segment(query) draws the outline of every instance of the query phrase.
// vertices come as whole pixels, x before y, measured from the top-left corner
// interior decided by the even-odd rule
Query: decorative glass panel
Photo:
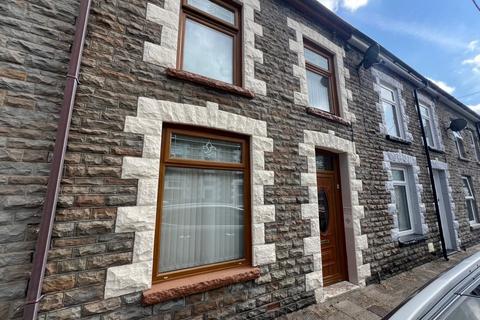
[[[243,172],[205,169],[167,167],[164,179],[164,188],[162,218],[160,237],[159,272],[165,272],[244,258],[244,222],[243,193],[244,177]]]
[[[320,230],[323,233],[327,231],[328,230],[329,220],[329,207],[327,195],[325,191],[323,190],[319,190],[318,195],[319,218]]]
[[[321,154],[317,154],[316,157],[316,166],[318,171],[326,171],[324,170],[330,171],[334,170],[334,160],[332,156]]]
[[[394,102],[395,100],[395,95],[393,91],[389,89],[382,86],[381,87],[381,91],[380,95],[382,99],[385,99],[389,101]]]
[[[400,133],[397,115],[396,108],[394,105],[384,102],[383,101],[383,105],[385,117],[385,121],[387,132],[388,134],[393,136],[400,137]]]
[[[185,34],[183,55],[183,70],[191,72],[228,83],[233,83],[233,37],[201,24],[187,18],[185,25]]]
[[[242,157],[241,144],[232,142],[199,137],[195,137],[177,134],[172,134],[171,140],[170,153],[170,158],[176,158],[198,160],[203,160],[219,162],[237,163],[241,163]]]
[[[209,0],[188,0],[188,4],[201,10],[226,22],[231,24],[235,24],[235,16],[233,12]]]
[[[327,70],[329,70],[329,63],[328,59],[321,55],[307,48],[304,48],[304,50],[305,60],[310,63],[320,68]]]
[[[309,105],[316,108],[320,109],[324,111],[331,112],[331,104],[329,92],[329,79],[323,76],[307,70],[308,95],[309,97]]]
[[[398,223],[398,227],[400,231],[412,230],[411,224],[409,210],[406,186],[395,186],[396,205],[397,211]]]
[[[404,171],[402,170],[392,170],[392,177],[394,181],[405,181]]]

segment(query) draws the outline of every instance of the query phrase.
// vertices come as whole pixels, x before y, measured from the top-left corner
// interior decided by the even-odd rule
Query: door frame
[[[335,215],[336,221],[339,226],[337,230],[341,249],[339,253],[340,258],[336,260],[341,264],[343,279],[330,283],[330,281],[323,276],[324,287],[343,281],[349,281],[349,270],[347,248],[344,213],[343,208],[342,189],[343,191],[340,163],[340,154],[321,149],[315,149],[315,158],[318,154],[333,157],[333,170],[324,170],[320,171],[317,169],[316,173],[317,187],[318,189],[318,180],[322,175],[325,177],[333,177],[334,181],[334,187]],[[322,235],[320,231],[320,255],[322,252],[321,239]],[[322,266],[323,264],[323,258],[322,260]]]

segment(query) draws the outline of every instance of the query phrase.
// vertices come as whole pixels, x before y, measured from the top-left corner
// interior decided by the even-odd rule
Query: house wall
[[[175,55],[161,55],[176,47],[175,26],[167,13],[176,12],[173,0],[94,0],[92,8],[66,158],[60,198],[43,288],[40,319],[99,319],[264,318],[268,319],[321,301],[326,294],[322,282],[314,158],[315,147],[340,153],[342,187],[350,281],[361,286],[409,269],[440,256],[440,247],[432,194],[413,96],[413,85],[382,66],[370,70],[356,69],[362,54],[281,1],[265,0],[244,0],[249,30],[246,66],[250,87],[257,95],[252,99],[211,89],[167,76],[165,67],[170,67]],[[252,213],[257,220],[253,244],[260,252],[253,263],[260,268],[261,276],[257,279],[149,306],[141,304],[142,291],[150,287],[151,240],[152,207],[156,204],[148,187],[158,174],[155,169],[159,154],[162,122],[189,123],[247,134],[253,141],[263,139],[252,159],[261,175],[253,200],[264,209]],[[48,121],[58,110],[72,29],[75,13],[67,0],[50,6],[45,1],[40,5],[1,4],[0,8],[8,8],[7,16],[17,17],[20,12],[38,20],[60,25],[52,36],[42,38],[49,46],[65,48],[55,56],[58,60],[45,60],[46,47],[12,47],[12,52],[26,58],[13,63],[0,54],[0,63],[22,70],[38,56],[38,76],[33,76],[34,88],[39,88],[35,112],[23,117],[22,108],[10,106],[9,96],[24,89],[15,87],[24,82],[12,80],[0,71],[0,106],[9,114],[6,127],[18,127],[19,136],[24,126],[49,126],[29,133],[28,148],[34,149],[40,135],[51,139],[34,155],[45,154],[43,160],[23,161],[39,170],[12,174],[14,161],[8,159],[0,174],[0,189],[12,193],[12,176],[25,175],[21,192],[26,201],[7,211],[8,222],[1,226],[7,233],[15,229],[6,224],[22,225],[22,230],[39,222],[37,217],[18,224],[17,214],[39,210],[48,173],[47,158],[56,125]],[[299,35],[305,35],[335,50],[344,85],[339,91],[342,98],[343,122],[308,114],[302,98],[305,93]],[[385,154],[399,154],[398,158],[415,159],[416,182],[425,229],[424,239],[402,247],[392,232],[395,226]],[[472,174],[478,195],[480,188],[480,176],[477,162],[457,160],[455,144],[445,129],[454,113],[438,102],[437,111],[445,153],[433,152],[433,159],[448,163],[450,182],[461,244],[468,246],[479,241],[479,232],[471,230],[464,207],[460,174]],[[4,314],[21,315],[21,307],[14,311],[22,300],[29,268],[28,263],[34,243],[34,233],[10,236],[0,247],[5,264],[25,264],[22,275],[11,275],[5,288],[16,292],[0,299]],[[401,95],[410,141],[393,141],[386,139],[378,103],[377,72],[382,72],[402,86]],[[19,29],[9,23],[0,33],[0,43],[7,41],[7,55],[15,40],[1,32]],[[18,136],[9,144],[9,134],[0,136],[0,152],[4,144],[18,146]],[[434,243],[435,253],[428,253],[428,243]],[[154,8],[160,15],[148,14],[147,7]],[[247,123],[259,125],[256,129],[241,125]],[[474,158],[465,137],[469,158]],[[146,221],[150,222],[144,231],[140,222]],[[35,197],[25,193],[36,189]],[[156,111],[149,118],[148,109]]]
[[[46,1],[1,1],[0,6],[0,319],[6,319],[15,316],[21,315],[27,283],[31,268],[31,261],[37,235],[38,224],[44,199],[59,110],[61,105],[70,47],[73,40],[74,24],[78,9],[77,1]]]

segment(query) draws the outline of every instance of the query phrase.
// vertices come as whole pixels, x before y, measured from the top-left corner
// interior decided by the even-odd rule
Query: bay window
[[[403,133],[400,121],[401,118],[396,91],[384,85],[380,85],[380,100],[383,108],[385,119],[385,123],[387,134],[394,137],[403,138]]]
[[[392,169],[392,178],[394,189],[396,209],[397,209],[398,228],[401,236],[402,235],[410,234],[414,233],[414,220],[412,206],[412,195],[410,186],[408,170],[405,168],[397,167]]]
[[[234,85],[241,86],[242,82],[241,71],[241,46],[242,42],[241,27],[241,8],[233,1],[205,0],[182,0],[182,5],[179,58],[179,69]]]
[[[227,135],[214,131],[198,131],[187,127],[173,128],[166,126],[163,132],[162,154],[161,158],[154,266],[154,283],[213,270],[217,270],[250,264],[250,244],[249,173],[249,160],[248,141],[244,136]]]
[[[313,44],[310,40],[304,39],[305,46],[304,49],[304,53],[306,68],[308,92],[308,103],[310,107],[315,108],[337,115],[339,115],[336,89],[335,75],[334,70],[333,55]]]
[[[465,199],[465,203],[469,221],[471,224],[480,223],[478,215],[476,200],[473,191],[472,186],[472,182],[471,177],[463,176],[462,178],[463,186],[463,190]]]

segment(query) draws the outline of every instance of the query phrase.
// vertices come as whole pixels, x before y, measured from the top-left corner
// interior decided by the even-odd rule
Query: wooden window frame
[[[165,124],[162,133],[162,149],[158,189],[157,212],[155,231],[154,256],[153,267],[153,277],[152,281],[154,284],[175,279],[221,270],[238,267],[251,266],[252,256],[251,227],[251,196],[250,183],[251,179],[250,174],[250,152],[249,148],[250,144],[248,137],[228,132],[223,132],[216,130],[187,126],[171,125]],[[167,167],[191,168],[236,171],[243,171],[244,175],[244,188],[243,186],[244,197],[244,258],[240,259],[216,263],[200,266],[161,273],[159,272],[160,242],[164,188],[164,179]],[[194,137],[209,138],[229,142],[240,143],[242,154],[241,163],[215,162],[215,161],[174,158],[170,158],[170,153],[171,137],[173,133]]]
[[[307,38],[302,39],[304,43],[304,47],[314,52],[327,59],[329,68],[331,70],[326,70],[314,65],[315,64],[309,63],[305,58],[305,68],[309,71],[328,78],[329,82],[329,89],[328,87],[330,101],[331,101],[330,111],[322,111],[330,113],[337,116],[340,116],[339,102],[338,98],[337,85],[337,79],[335,69],[336,65],[334,59],[334,54],[322,48],[316,44],[311,40]],[[307,86],[307,90],[309,90],[308,85]],[[312,106],[308,107],[316,108]]]
[[[187,18],[203,25],[211,28],[222,33],[233,37],[233,55],[232,59],[233,73],[232,85],[240,87],[243,87],[243,52],[242,43],[243,39],[242,26],[242,4],[234,0],[208,0],[226,9],[233,11],[235,21],[234,25],[231,24],[199,9],[193,6],[188,4],[188,0],[181,0],[181,6],[179,32],[177,56],[177,70],[183,70],[185,31],[185,27]],[[223,82],[223,81],[211,78],[208,78],[216,81]],[[206,76],[199,74],[201,76],[206,77]]]

